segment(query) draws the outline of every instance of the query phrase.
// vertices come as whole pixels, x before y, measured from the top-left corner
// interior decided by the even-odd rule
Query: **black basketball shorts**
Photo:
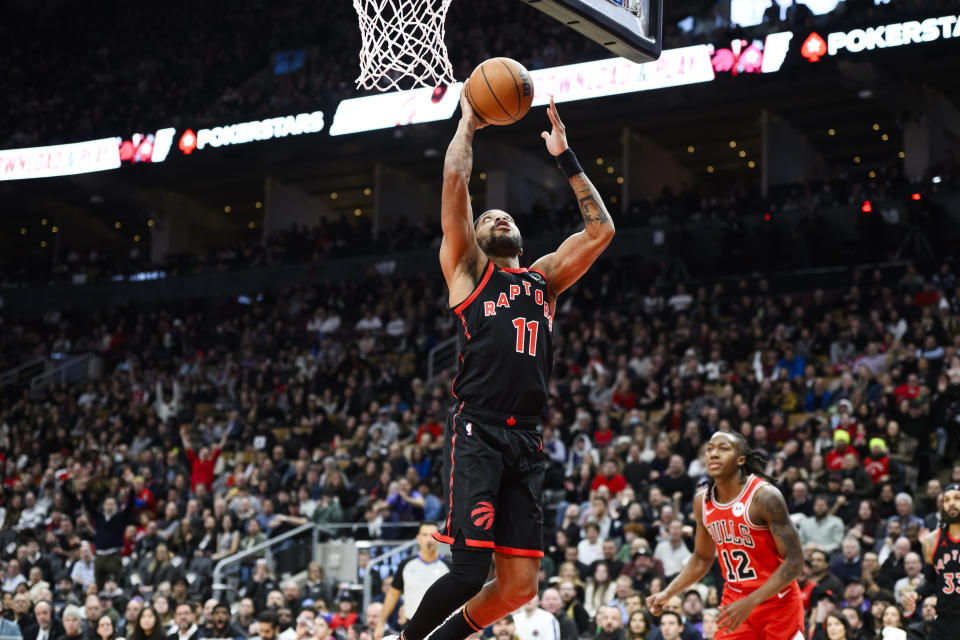
[[[460,402],[448,414],[445,431],[443,479],[448,512],[446,520],[435,535],[437,540],[450,544],[455,548],[490,549],[503,554],[543,558],[543,487],[546,463],[536,417],[510,416],[473,407]]]

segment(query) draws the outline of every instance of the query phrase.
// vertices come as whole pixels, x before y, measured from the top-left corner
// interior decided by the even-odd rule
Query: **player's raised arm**
[[[477,244],[468,189],[473,157],[472,146],[475,130],[486,126],[474,113],[465,97],[465,87],[460,98],[462,116],[445,156],[441,202],[441,221],[443,236],[440,251],[440,260],[445,279],[451,291],[451,303],[456,296],[457,277],[465,273],[473,279],[483,255]],[[467,292],[463,295],[468,295],[473,286],[467,282]]]
[[[582,169],[567,144],[565,129],[551,96],[547,113],[552,125],[552,131],[540,133],[545,142],[547,149],[557,160],[575,194],[585,224],[584,229],[568,237],[554,253],[543,256],[532,266],[543,271],[550,282],[551,293],[554,297],[575,283],[589,268],[609,244],[615,233],[613,221],[603,202],[602,198]]]
[[[802,546],[798,532],[791,519],[784,499],[780,491],[768,484],[758,490],[750,506],[750,519],[768,527],[783,560],[778,570],[769,577],[765,583],[748,595],[722,608],[718,620],[718,628],[732,632],[744,621],[757,606],[786,589],[802,573],[804,560]]]
[[[663,607],[673,596],[681,594],[694,584],[703,578],[713,565],[716,552],[716,546],[703,523],[703,515],[702,511],[704,494],[700,493],[694,497],[694,515],[696,523],[695,546],[691,557],[683,569],[669,585],[659,593],[649,596],[646,601],[647,607],[652,615],[659,616],[663,613]]]

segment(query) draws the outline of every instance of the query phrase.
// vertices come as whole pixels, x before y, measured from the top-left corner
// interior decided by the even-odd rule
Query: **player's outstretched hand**
[[[718,630],[724,630],[729,633],[735,631],[747,618],[756,606],[749,597],[740,599],[720,608],[720,613],[717,619],[717,626]]]
[[[658,617],[662,614],[664,606],[669,599],[666,595],[664,591],[659,592],[659,593],[649,596],[646,601],[646,605],[648,610],[654,617]]]
[[[462,115],[462,120],[471,126],[471,130],[477,130],[487,126],[483,119],[477,116],[466,97],[468,82],[469,84],[469,78],[464,84],[461,91],[460,104]]]
[[[553,96],[551,94],[549,106],[547,108],[547,114],[552,124],[552,132],[543,131],[540,136],[546,142],[546,146],[549,153],[554,156],[558,156],[568,149],[568,145],[565,132],[565,126],[562,122],[556,109]]]

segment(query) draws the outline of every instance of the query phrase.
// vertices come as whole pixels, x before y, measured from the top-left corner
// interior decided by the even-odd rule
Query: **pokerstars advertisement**
[[[821,34],[813,31],[803,37],[800,55],[810,62],[817,62],[822,58],[848,54],[867,55],[878,50],[926,44],[942,40],[955,39],[960,38],[960,15],[952,14],[938,17],[857,28],[847,31],[838,31]]]

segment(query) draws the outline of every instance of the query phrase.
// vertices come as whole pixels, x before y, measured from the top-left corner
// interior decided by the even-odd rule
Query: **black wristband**
[[[557,164],[565,176],[568,180],[578,174],[584,172],[572,149],[568,148],[556,157]]]

